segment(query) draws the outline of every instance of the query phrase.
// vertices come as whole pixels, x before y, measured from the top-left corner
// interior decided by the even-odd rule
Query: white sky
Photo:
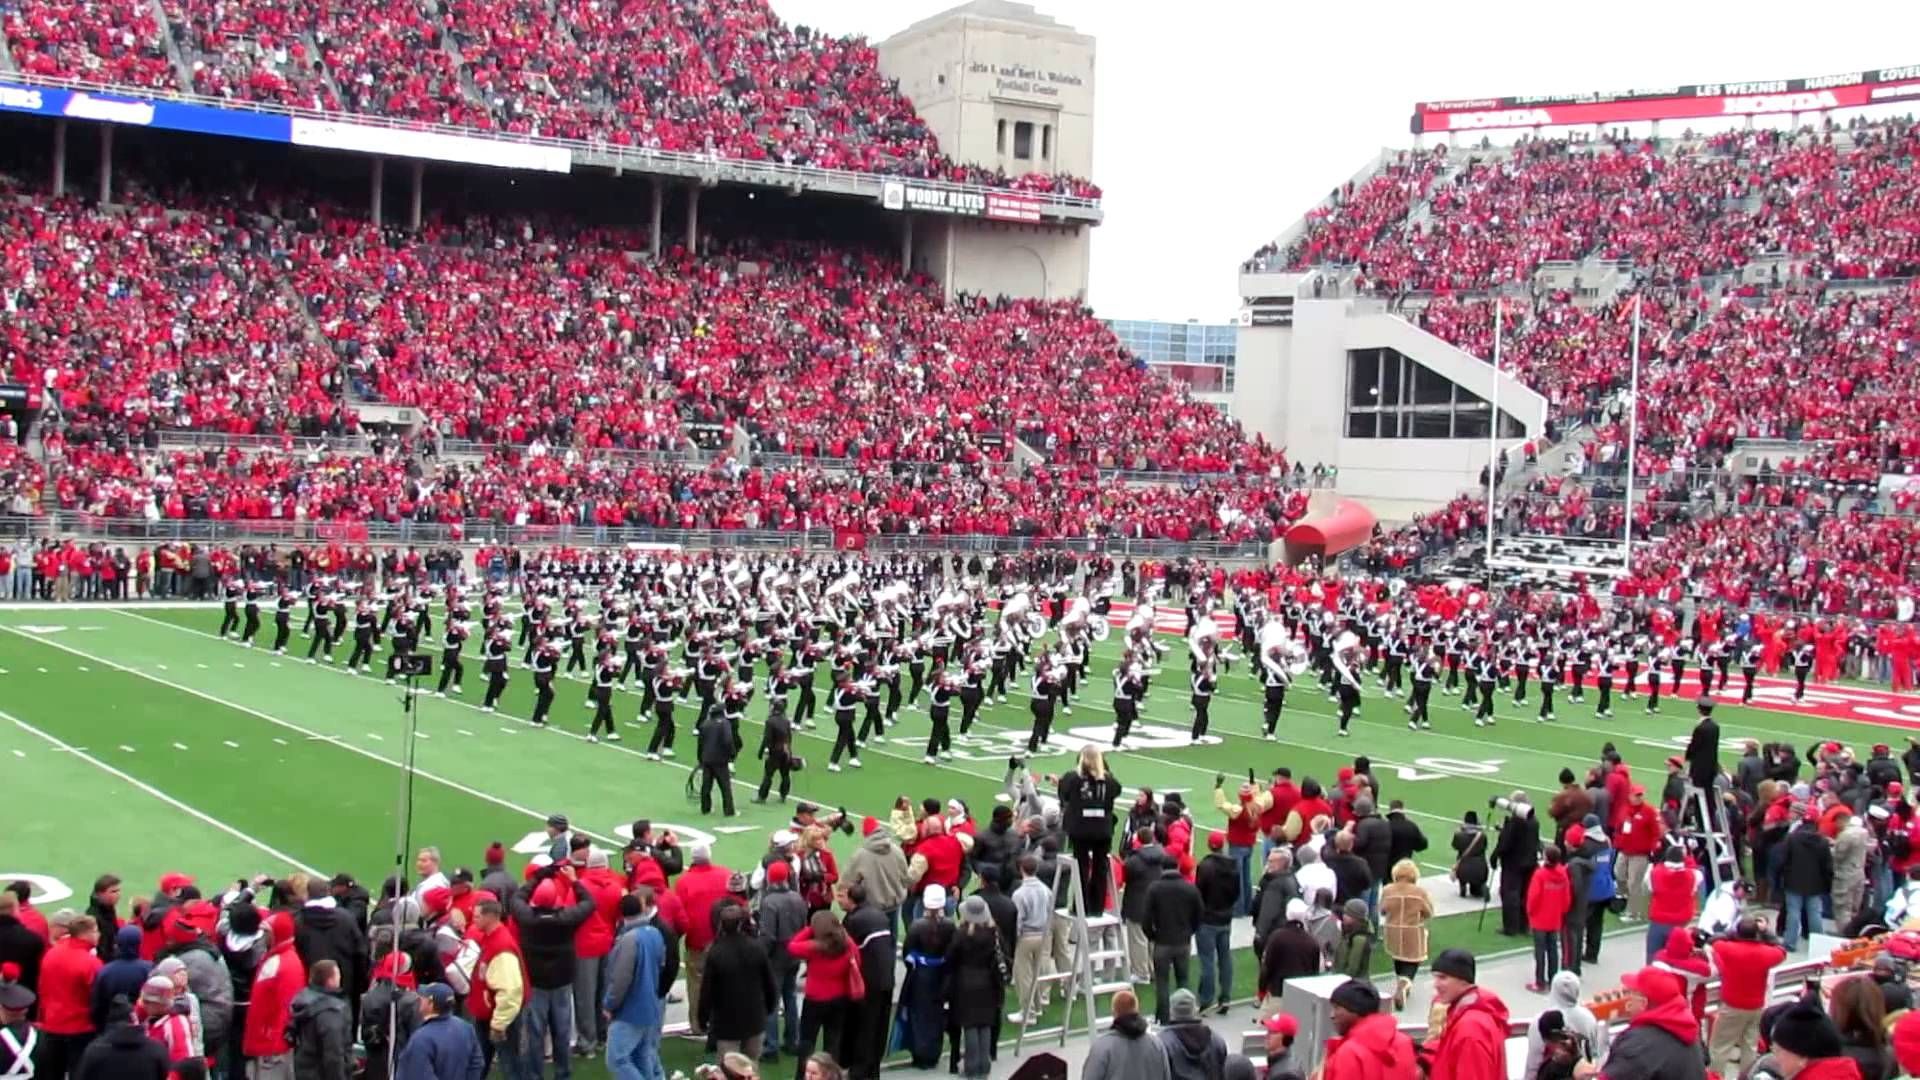
[[[1102,317],[1227,322],[1238,309],[1237,264],[1367,162],[1382,146],[1411,147],[1408,122],[1416,100],[1627,89],[1640,86],[1788,78],[1920,63],[1920,2],[1879,0],[1836,7],[1769,0],[1616,0],[1565,7],[1473,1],[1442,4],[1379,0],[1364,5],[1293,0],[1031,0],[1040,11],[1096,39],[1094,178],[1105,190],[1106,222],[1094,231],[1090,297]],[[961,0],[770,0],[786,20],[880,40]]]

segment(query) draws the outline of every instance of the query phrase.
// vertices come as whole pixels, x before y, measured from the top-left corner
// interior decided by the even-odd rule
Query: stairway
[[[151,14],[155,21],[160,42],[167,54],[174,70],[179,92],[189,94],[193,92],[193,83],[191,69],[175,39],[172,26],[162,0],[148,0]]]

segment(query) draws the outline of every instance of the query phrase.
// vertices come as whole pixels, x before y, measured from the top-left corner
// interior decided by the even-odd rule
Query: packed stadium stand
[[[0,18],[15,67],[30,75],[489,131],[952,181],[1098,199],[1099,187],[1081,178],[1042,173],[1011,175],[953,161],[878,64],[874,49],[863,38],[839,38],[783,22],[764,0],[687,4],[658,0],[562,0],[557,4],[331,0],[280,7],[215,0],[169,0],[161,7],[138,2],[70,3],[53,0],[6,0]]]

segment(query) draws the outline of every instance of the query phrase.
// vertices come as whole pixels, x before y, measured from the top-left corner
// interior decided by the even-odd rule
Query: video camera
[[[1511,811],[1512,807],[1512,803],[1509,797],[1495,795],[1488,798],[1487,806],[1490,811]]]
[[[407,678],[417,678],[430,676],[433,672],[432,659],[431,655],[426,653],[413,653],[394,657],[394,669],[397,676]]]

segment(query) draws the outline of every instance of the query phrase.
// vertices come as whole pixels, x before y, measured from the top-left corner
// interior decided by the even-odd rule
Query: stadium
[[[1162,251],[1108,246],[1128,185],[1099,186],[1095,107],[1138,75],[1042,4],[903,5],[888,36],[835,35],[754,0],[219,4],[198,0],[0,0],[0,784],[14,811],[0,851],[0,1077],[435,1077],[1209,1077],[1888,1077],[1920,1074],[1907,962],[1920,956],[1916,562],[1920,67],[1422,100],[1396,144],[1314,174],[1278,232],[1235,235],[1228,320],[1150,321],[1094,297]]]

